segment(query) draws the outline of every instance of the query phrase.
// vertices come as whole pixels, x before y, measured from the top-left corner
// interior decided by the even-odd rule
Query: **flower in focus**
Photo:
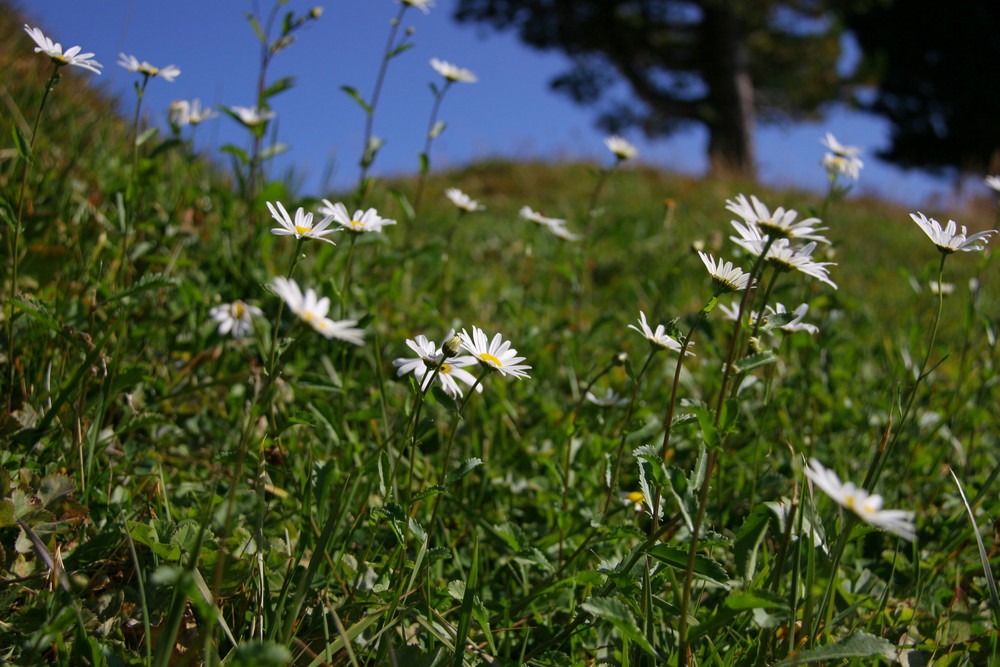
[[[346,206],[339,202],[335,204],[326,199],[322,199],[324,205],[319,208],[320,213],[330,217],[340,225],[342,229],[356,233],[381,232],[383,227],[397,224],[395,220],[383,218],[378,215],[376,209],[370,208],[365,211],[356,210],[353,217],[349,215]]]
[[[1000,175],[993,175],[985,177],[984,182],[986,186],[990,188],[999,193],[1000,193]]]
[[[857,182],[860,170],[864,165],[858,156],[861,152],[860,148],[840,144],[832,133],[827,132],[825,138],[819,141],[831,151],[823,156],[821,163],[832,179],[841,174]]]
[[[730,292],[746,290],[751,276],[731,262],[716,261],[712,256],[699,250],[698,254],[712,278],[715,289],[717,295]]]
[[[84,68],[97,74],[101,73],[102,64],[93,59],[94,53],[79,53],[83,49],[79,46],[72,46],[64,52],[60,43],[55,43],[49,38],[37,27],[33,28],[25,24],[24,28],[27,33],[37,45],[34,50],[35,53],[43,53],[51,59],[57,66],[68,65]]]
[[[605,145],[616,157],[619,162],[634,158],[638,153],[637,148],[627,140],[617,135],[613,135],[604,139]]]
[[[270,202],[265,202],[272,216],[281,226],[277,228],[272,228],[271,233],[277,235],[294,235],[296,239],[305,238],[314,238],[335,245],[334,241],[324,237],[337,229],[326,229],[333,220],[331,216],[324,217],[321,221],[314,226],[312,213],[306,213],[302,207],[297,208],[293,221],[281,202],[276,202],[277,208]]]
[[[458,188],[449,188],[445,190],[445,194],[452,203],[460,209],[467,212],[474,212],[483,210],[487,207],[472,199],[466,194]]]
[[[521,218],[534,222],[544,227],[553,234],[565,240],[572,241],[580,240],[581,236],[570,232],[566,226],[567,222],[565,219],[557,219],[548,217],[540,213],[533,211],[529,206],[523,206],[519,212]]]
[[[650,328],[647,322],[644,312],[640,311],[639,323],[641,328],[631,325],[628,326],[641,334],[654,346],[672,351],[679,352],[681,348],[680,342],[666,333],[666,328],[663,324],[658,325],[655,331]],[[690,350],[687,350],[685,354],[694,356]]]
[[[209,313],[211,318],[218,323],[218,333],[222,335],[231,334],[233,338],[242,338],[253,331],[252,317],[263,317],[263,313],[259,307],[249,305],[239,300],[231,303],[219,305],[212,308]]]
[[[303,293],[297,283],[293,280],[279,276],[274,278],[272,282],[272,287],[275,293],[283,299],[292,312],[326,338],[336,338],[357,345],[364,345],[363,330],[356,327],[357,321],[352,319],[337,321],[333,321],[326,317],[330,306],[330,301],[328,297],[319,298],[315,291],[311,287]]]
[[[825,468],[815,459],[811,459],[804,471],[807,477],[838,504],[854,513],[863,521],[880,527],[912,542],[915,537],[914,512],[901,510],[882,510],[883,498],[877,494],[871,494],[849,482],[843,484],[834,472]]]
[[[463,347],[474,356],[483,367],[498,371],[504,375],[509,375],[519,378],[531,378],[526,372],[531,366],[519,363],[524,361],[524,357],[518,357],[516,349],[511,348],[511,341],[505,341],[501,333],[496,333],[492,340],[487,341],[487,335],[479,328],[474,325],[470,336],[464,328],[460,335]]]
[[[749,200],[741,193],[735,200],[726,200],[727,209],[743,218],[747,226],[758,228],[762,234],[775,238],[800,239],[829,243],[828,239],[817,233],[827,228],[815,226],[821,222],[818,218],[807,218],[796,222],[797,212],[791,209],[787,211],[782,207],[778,207],[773,213],[753,194]],[[744,238],[743,225],[736,221],[730,222]]]
[[[964,225],[959,229],[955,221],[949,220],[945,229],[933,218],[929,219],[922,213],[910,213],[910,216],[926,234],[942,253],[949,254],[959,251],[967,252],[984,250],[991,234],[996,234],[998,230],[987,230],[967,236],[967,230]]]
[[[263,125],[275,117],[275,113],[269,109],[264,109],[260,110],[256,107],[233,106],[228,108],[236,117],[239,122],[250,128],[254,128]]]
[[[430,61],[431,66],[441,75],[447,80],[451,82],[460,82],[473,83],[477,81],[476,75],[468,69],[458,67],[446,61],[443,61],[433,57]]]
[[[837,286],[829,277],[829,270],[825,267],[837,265],[832,262],[819,262],[812,259],[812,253],[816,245],[815,241],[802,246],[792,246],[787,238],[779,238],[771,244],[765,259],[768,263],[782,271],[788,271],[795,270],[820,280],[837,290]],[[758,257],[767,241],[762,240],[738,239],[732,237],[734,242]]]
[[[424,14],[428,14],[430,10],[435,4],[434,0],[396,0],[402,4],[414,7],[422,11]]]
[[[169,65],[162,68],[158,68],[145,61],[140,62],[135,56],[119,53],[120,58],[118,64],[128,71],[140,73],[147,77],[160,77],[171,83],[182,72],[173,65]]]
[[[628,404],[629,400],[623,397],[609,387],[603,396],[599,396],[590,391],[586,391],[585,399],[591,403],[601,407],[620,407]]]
[[[426,391],[435,374],[441,383],[445,392],[454,399],[462,397],[463,393],[456,380],[460,380],[470,387],[474,385],[477,392],[482,392],[482,385],[476,383],[476,377],[463,368],[477,363],[477,358],[467,355],[446,360],[441,349],[423,335],[419,335],[414,339],[407,339],[406,343],[418,356],[395,359],[392,363],[397,367],[397,376],[413,373],[420,385],[421,391]]]

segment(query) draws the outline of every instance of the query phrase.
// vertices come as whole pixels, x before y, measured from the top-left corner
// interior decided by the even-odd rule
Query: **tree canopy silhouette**
[[[878,156],[905,168],[917,168],[934,173],[951,171],[983,173],[1000,170],[1000,90],[995,73],[1000,57],[1000,3],[996,0],[956,0],[946,3],[935,0],[882,0],[845,14],[846,25],[856,37],[863,54],[862,71],[876,84],[873,98],[864,100],[863,108],[885,117],[891,124],[890,146]]]
[[[842,85],[836,67],[840,54],[841,26],[821,0],[756,0],[750,3],[727,0],[459,0],[455,16],[460,21],[485,23],[499,30],[516,30],[523,42],[537,48],[563,50],[571,59],[571,67],[551,82],[552,87],[582,104],[599,104],[598,124],[611,132],[636,127],[649,136],[663,136],[693,124],[707,128],[709,163],[713,169],[754,174],[753,128],[757,120],[768,122],[815,116],[824,103],[840,95]]]

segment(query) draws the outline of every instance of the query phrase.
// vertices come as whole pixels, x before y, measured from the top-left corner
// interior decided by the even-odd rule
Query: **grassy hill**
[[[52,64],[33,50],[16,14],[0,10],[0,122],[8,139],[0,155],[0,210],[5,223],[2,323],[3,410],[0,416],[1,659],[17,664],[532,664],[780,664],[837,657],[868,665],[908,648],[910,659],[980,665],[996,654],[998,606],[982,567],[997,551],[987,518],[996,515],[998,290],[989,252],[940,254],[903,208],[875,200],[766,189],[754,183],[693,178],[633,165],[482,162],[453,171],[374,182],[366,192],[293,194],[286,184],[251,178],[252,158],[196,154],[184,132],[147,134],[121,117],[121,106],[68,67],[46,101],[37,137],[30,132]],[[805,304],[816,331],[783,331],[791,317],[727,319],[722,311],[743,293],[720,295],[696,248],[751,270],[755,256],[734,244],[726,200],[742,194],[821,218],[829,244],[818,244],[809,262],[824,262],[838,288],[797,271],[760,270],[748,309]],[[277,234],[267,202],[315,212],[323,197],[397,221],[378,233],[335,232],[332,243]],[[523,379],[495,370],[517,368],[508,350],[465,344],[458,359],[434,357],[450,330],[500,333],[529,367]],[[810,458],[913,515],[911,536],[855,490],[817,481]],[[924,211],[980,230],[994,225],[992,205],[964,212]],[[565,222],[574,242],[518,215],[523,205]],[[278,276],[330,299],[329,307],[289,297]],[[457,187],[488,208],[464,213],[444,196]],[[241,338],[218,324],[259,307]],[[963,482],[977,519],[972,524],[950,471]],[[21,158],[14,128],[33,143],[29,160]],[[940,300],[929,284],[942,278],[955,288]],[[421,361],[407,339],[432,339]],[[658,345],[641,332],[640,310],[657,333]],[[429,389],[399,366],[424,368]]]

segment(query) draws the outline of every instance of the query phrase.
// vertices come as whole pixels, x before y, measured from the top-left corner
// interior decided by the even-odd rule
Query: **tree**
[[[709,162],[714,171],[734,171],[752,176],[754,169],[753,129],[757,119],[766,122],[815,116],[823,104],[840,93],[840,79],[835,68],[840,55],[840,24],[832,18],[822,0],[591,0],[459,0],[455,16],[460,21],[487,23],[498,30],[516,29],[523,42],[539,49],[562,49],[571,59],[571,68],[550,83],[580,104],[594,104],[610,98],[599,113],[598,125],[612,132],[635,126],[651,137],[663,136],[695,123],[707,128]],[[624,80],[635,99],[623,99],[617,91]]]
[[[980,173],[1000,169],[1000,92],[995,73],[1000,54],[1000,3],[996,0],[956,0],[946,3],[935,0],[873,0],[868,7],[845,13],[845,20],[863,52],[862,69],[876,84],[873,97],[861,106],[891,121],[890,147],[878,154],[881,158],[906,168],[917,168],[933,173],[951,172]]]

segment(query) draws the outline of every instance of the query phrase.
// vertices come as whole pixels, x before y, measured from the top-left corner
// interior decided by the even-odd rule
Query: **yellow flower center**
[[[302,314],[302,318],[304,322],[311,323],[313,319],[313,312],[307,311]]]
[[[440,366],[439,372],[443,374],[447,374],[451,372],[451,367],[449,364],[443,363]]]
[[[855,499],[853,495],[848,495],[845,499],[845,505],[849,510],[855,511]]]
[[[244,304],[238,301],[232,304],[232,312],[235,319],[242,319],[244,315]]]
[[[312,231],[311,228],[304,227],[296,225],[294,228],[297,234],[302,235],[307,235]]]
[[[351,219],[350,224],[355,227],[363,227],[364,225],[365,224],[361,221],[357,220],[352,220]]]
[[[480,354],[480,358],[484,361],[488,362],[498,367],[502,367],[502,364],[498,358],[492,355],[487,353]]]
[[[638,491],[634,491],[627,494],[626,498],[629,502],[636,503],[640,503],[644,501],[644,497],[642,493]]]

